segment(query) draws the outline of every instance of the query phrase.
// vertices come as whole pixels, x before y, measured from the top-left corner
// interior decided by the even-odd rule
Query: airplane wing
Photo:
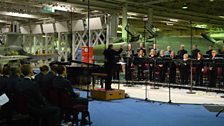
[[[201,33],[201,36],[205,39],[213,43],[217,43],[215,39],[214,39],[208,35],[204,33]]]
[[[26,59],[30,58],[28,56],[18,55],[10,56],[6,56],[0,55],[0,61],[10,61],[15,60]]]
[[[53,58],[57,58],[58,56],[58,54],[39,54],[37,55],[28,55],[29,59],[28,57],[29,61],[31,61],[32,62],[42,60],[48,60]]]

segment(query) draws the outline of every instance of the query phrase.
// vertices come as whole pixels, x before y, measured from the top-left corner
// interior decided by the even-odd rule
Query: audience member
[[[67,93],[71,96],[70,99],[72,99],[74,101],[74,105],[77,104],[79,104],[84,105],[88,107],[88,99],[83,98],[79,97],[79,95],[73,91],[73,89],[70,81],[66,79],[67,74],[66,67],[61,65],[60,64],[57,68],[57,70],[58,76],[54,78],[53,83],[53,88],[58,89],[62,91],[67,91]],[[82,118],[81,123],[84,124],[88,123],[87,119],[86,121],[87,113],[82,113]],[[65,120],[68,121],[69,115],[66,115],[66,116]]]
[[[27,109],[30,115],[31,115],[43,118],[44,121],[45,119],[46,126],[59,126],[60,124],[60,109],[57,107],[49,105],[45,100],[43,96],[42,96],[38,86],[35,82],[33,82],[31,78],[33,75],[33,71],[30,65],[23,65],[21,69],[22,73],[23,73],[24,77],[18,84],[17,82],[16,88],[17,92],[18,92],[23,95],[27,102],[26,105],[27,105]]]

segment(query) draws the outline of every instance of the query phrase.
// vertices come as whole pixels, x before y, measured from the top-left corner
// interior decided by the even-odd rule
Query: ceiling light
[[[0,23],[7,23],[7,21],[5,20],[0,20]]]
[[[166,23],[166,25],[171,26],[175,25],[172,23]]]
[[[127,14],[133,16],[137,16],[139,14],[132,12],[127,12]]]
[[[217,17],[224,18],[224,16],[219,16]]]
[[[178,19],[168,19],[173,22],[178,22]]]
[[[101,11],[95,10],[91,12],[95,13],[99,13]]]
[[[182,9],[188,9],[188,7],[186,3],[185,2],[182,6]]]
[[[22,13],[12,12],[1,11],[0,14],[3,15],[12,16],[17,17],[30,18],[37,18],[37,19],[41,17],[29,14]]]
[[[210,0],[210,2],[214,2],[214,0]]]
[[[208,27],[207,24],[194,24],[193,27],[197,28],[206,29]]]

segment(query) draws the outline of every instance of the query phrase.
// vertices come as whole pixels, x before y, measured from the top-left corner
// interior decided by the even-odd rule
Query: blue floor
[[[224,112],[219,117],[215,117],[216,113],[207,111],[202,105],[183,105],[185,104],[177,105],[161,104],[156,102],[154,103],[144,102],[146,101],[135,102],[138,100],[132,99],[126,99],[122,100],[118,100],[109,102],[103,101],[91,101],[89,106],[90,108],[91,118],[93,123],[92,126],[224,126]]]
[[[155,103],[147,102],[143,100],[138,100],[130,98],[128,99],[108,101],[98,101],[96,100],[89,102],[89,108],[91,116],[91,121],[93,122],[92,126],[224,126],[224,113],[221,113],[219,117],[214,117],[218,112],[210,112],[203,107],[203,105],[178,104],[166,104],[168,103],[163,104],[159,102],[153,102]],[[85,97],[87,96],[86,92],[81,91],[81,97]]]

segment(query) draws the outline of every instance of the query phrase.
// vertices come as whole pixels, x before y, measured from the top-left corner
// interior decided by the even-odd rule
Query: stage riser
[[[95,99],[104,100],[111,100],[124,99],[125,97],[125,91],[123,90],[108,90],[98,89],[94,89],[96,90],[91,90],[91,97]]]

